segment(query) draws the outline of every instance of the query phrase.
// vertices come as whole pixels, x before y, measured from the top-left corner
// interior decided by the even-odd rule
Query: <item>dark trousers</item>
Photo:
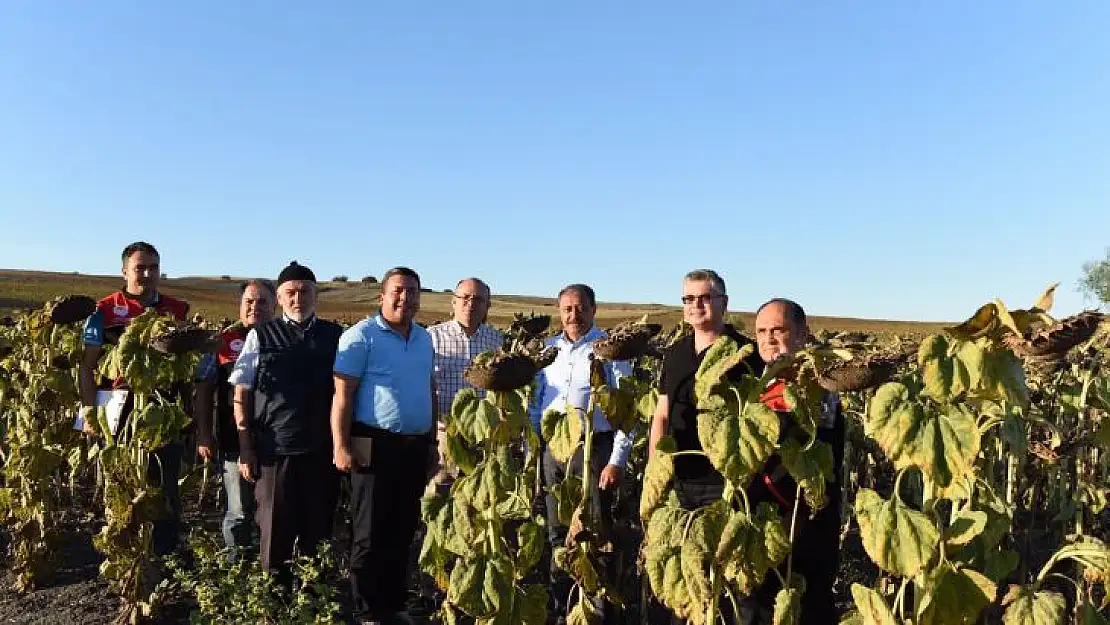
[[[165,556],[173,553],[178,549],[181,524],[182,508],[178,484],[178,480],[184,447],[183,443],[171,443],[154,451],[149,458],[147,469],[147,480],[160,488],[167,504],[167,516],[152,522],[152,538],[153,548],[156,555]]]
[[[407,436],[375,431],[369,466],[351,471],[351,530],[350,577],[355,616],[382,619],[405,608],[409,575],[410,550],[420,521],[420,501],[427,483],[428,463],[432,440],[425,436]]]
[[[303,555],[314,556],[318,542],[331,538],[338,488],[338,475],[332,465],[330,455],[323,453],[310,454],[277,456],[271,460],[260,463],[260,473],[254,489],[257,506],[255,517],[260,529],[260,558],[262,567],[276,572],[280,582],[287,586],[291,583],[290,565],[295,543]]]
[[[562,483],[568,474],[581,478],[583,487],[591,489],[591,514],[600,524],[601,536],[612,538],[614,489],[602,490],[598,488],[601,471],[609,462],[614,440],[612,432],[600,432],[593,434],[589,475],[583,475],[583,448],[579,447],[574,456],[564,465],[552,457],[546,448],[543,457],[543,476],[545,486],[549,489]],[[572,605],[569,596],[575,583],[551,558],[550,579],[555,613],[563,616]],[[558,519],[556,499],[549,492],[546,496],[546,516],[549,542],[552,550],[565,544],[568,528]],[[612,574],[615,563],[615,554],[603,554],[600,558],[601,569],[600,574],[608,576],[608,581],[613,583]],[[611,608],[606,606],[607,620],[612,621]]]

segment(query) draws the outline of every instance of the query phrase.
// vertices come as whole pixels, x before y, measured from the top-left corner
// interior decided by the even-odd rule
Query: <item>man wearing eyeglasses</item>
[[[733,325],[726,323],[728,297],[724,280],[712,269],[698,269],[685,274],[682,285],[683,320],[691,326],[693,331],[672,345],[664,352],[660,393],[649,436],[649,453],[654,453],[659,440],[666,434],[675,439],[678,451],[703,451],[697,428],[697,402],[694,395],[695,375],[710,347],[722,336],[729,336],[741,346],[754,345],[753,341],[741,335]],[[720,500],[723,494],[725,480],[704,455],[680,455],[675,458],[672,486],[683,509],[692,510]],[[755,351],[727,374],[729,378],[736,379],[743,375],[761,375],[765,364]],[[672,622],[678,624],[684,623],[675,616]]]
[[[667,349],[664,354],[660,394],[649,438],[649,451],[653,453],[660,438],[668,434],[675,439],[679,451],[702,451],[697,429],[697,403],[694,394],[694,377],[708,350],[720,336],[729,336],[741,346],[754,345],[752,340],[740,334],[732,324],[726,323],[728,299],[724,280],[713,270],[699,269],[685,275],[682,286],[683,318],[694,330]],[[687,509],[694,509],[721,499],[725,479],[710,463],[706,457],[698,455],[676,456],[674,463],[674,489],[681,505]],[[730,376],[762,374],[763,360],[755,352],[730,372]]]
[[[460,390],[473,387],[463,378],[464,370],[476,356],[484,352],[499,349],[503,343],[503,335],[486,322],[491,302],[491,293],[488,285],[480,279],[472,277],[463,279],[456,285],[452,300],[453,319],[428,328],[434,350],[434,373],[437,389],[437,409],[439,416],[449,412],[455,397]],[[451,466],[447,459],[442,419],[437,424],[439,431],[439,452],[440,464],[431,484],[440,487],[448,487],[457,475],[457,467]],[[484,391],[478,390],[480,396]]]

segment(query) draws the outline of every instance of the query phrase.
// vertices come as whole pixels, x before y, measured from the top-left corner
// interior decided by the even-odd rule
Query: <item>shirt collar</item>
[[[588,332],[577,341],[571,342],[564,332],[560,332],[556,340],[560,346],[566,346],[577,347],[585,343],[590,342],[604,338],[604,332],[594,324]]]
[[[453,318],[450,322],[451,326],[455,332],[465,337],[466,334],[460,322]],[[487,323],[484,322],[479,325],[474,334],[470,338],[475,338],[485,333],[488,327]]]
[[[307,331],[314,326],[316,319],[315,313],[309,317],[308,321],[300,324],[283,313],[283,320],[287,323],[303,331]]]
[[[136,302],[142,305],[140,297],[129,293],[126,288],[119,291],[125,299]],[[155,291],[154,295],[149,306],[152,307],[157,306],[161,300],[161,295],[159,291]]]
[[[396,334],[402,338],[406,338],[384,320],[384,318],[380,312],[375,315],[374,320],[379,327],[384,330]],[[410,324],[409,337],[411,338],[414,329],[416,325],[415,321],[411,321]]]

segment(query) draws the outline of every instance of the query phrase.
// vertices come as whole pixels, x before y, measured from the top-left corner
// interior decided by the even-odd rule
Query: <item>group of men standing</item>
[[[413,321],[420,305],[421,283],[417,273],[405,267],[392,268],[382,277],[378,312],[347,329],[316,316],[316,279],[312,271],[294,261],[280,272],[277,281],[251,280],[241,286],[239,323],[221,333],[219,352],[206,356],[197,372],[192,398],[198,456],[222,464],[227,505],[222,534],[228,547],[249,548],[257,525],[260,563],[288,585],[294,547],[311,556],[320,542],[331,537],[341,478],[349,479],[351,530],[349,574],[356,619],[363,623],[410,623],[404,610],[411,546],[420,522],[420,497],[426,488],[450,484],[456,470],[442,462],[440,415],[447,413],[456,394],[468,386],[462,372],[478,354],[501,347],[504,337],[486,321],[491,302],[490,286],[475,277],[459,281],[452,296],[453,319],[426,329]],[[752,343],[725,321],[728,299],[723,280],[713,271],[698,269],[683,277],[683,317],[694,331],[665,350],[659,402],[650,430],[649,454],[663,435],[673,435],[680,450],[699,450],[693,377],[708,348],[721,336],[730,336],[742,345]],[[572,283],[557,294],[561,331],[546,343],[559,349],[557,359],[539,373],[530,415],[538,434],[540,417],[548,410],[588,409],[593,343],[608,336],[594,322],[597,305],[592,287]],[[104,299],[87,323],[80,375],[83,403],[93,405],[98,384],[95,371],[107,328],[120,328],[150,307],[185,320],[189,304],[159,293],[160,259],[154,247],[141,241],[125,248],[122,259],[126,288]],[[582,448],[565,464],[543,452],[542,478],[549,489],[573,473],[594,491],[595,519],[611,525],[613,496],[623,476],[636,433],[613,429],[599,407],[591,416],[595,431],[590,467],[582,467]],[[831,587],[837,569],[840,480],[829,487],[830,501],[797,538],[806,545],[792,567],[808,579],[803,608],[806,623],[836,622]],[[761,373],[765,364],[801,348],[808,335],[804,310],[790,300],[772,300],[758,310],[756,324],[758,351],[732,374]],[[682,507],[695,508],[721,498],[724,481],[704,457],[682,455],[676,459],[674,487]],[[155,550],[163,555],[177,548],[181,510],[175,482],[183,450],[179,442],[158,451],[160,471],[152,472],[170,502],[168,518],[155,525]],[[793,495],[795,488],[768,465],[766,480],[754,480],[748,492],[752,504]],[[833,400],[820,437],[833,444],[838,476],[842,457],[843,419]],[[555,614],[565,614],[572,581],[552,564],[551,585]],[[559,522],[554,499],[548,494],[547,531],[552,548],[563,543],[568,529]],[[775,589],[769,585],[751,599],[750,624],[773,602]],[[606,362],[610,385],[632,372],[629,362]],[[767,404],[782,411],[781,388],[767,388]]]

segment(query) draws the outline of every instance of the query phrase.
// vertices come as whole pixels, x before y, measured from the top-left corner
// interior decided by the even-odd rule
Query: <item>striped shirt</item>
[[[458,321],[452,320],[427,328],[432,340],[435,355],[434,360],[434,375],[438,391],[438,410],[440,414],[449,413],[456,394],[461,390],[472,387],[463,377],[464,370],[476,356],[484,352],[496,350],[502,346],[503,338],[502,333],[485,323],[481,324],[474,336],[468,337]]]

